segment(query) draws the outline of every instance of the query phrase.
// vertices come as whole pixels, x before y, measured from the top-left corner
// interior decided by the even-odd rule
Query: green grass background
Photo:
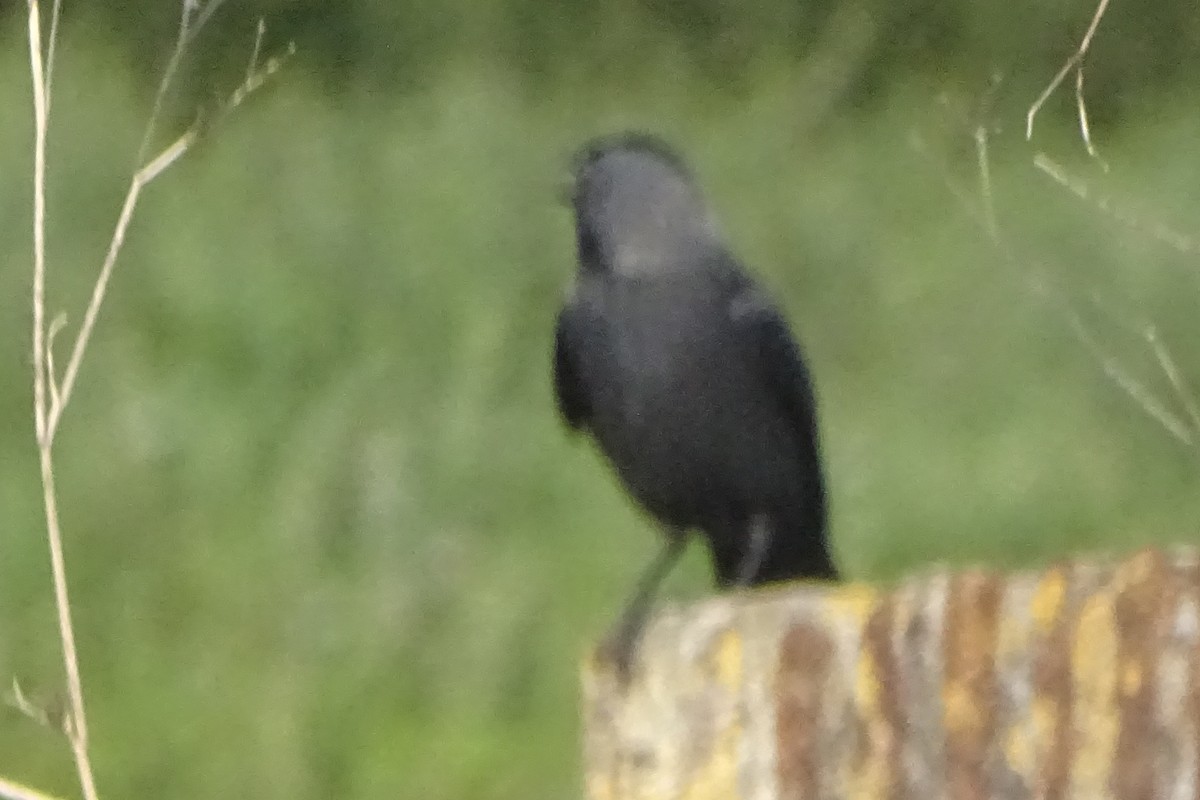
[[[802,66],[764,63],[732,93],[666,55],[656,69],[607,81],[577,73],[532,85],[501,66],[464,57],[412,92],[327,92],[302,56],[145,195],[58,443],[58,480],[97,775],[105,797],[279,797],[548,798],[580,795],[576,671],[581,652],[609,623],[655,545],[653,527],[632,508],[588,444],[565,435],[555,416],[548,372],[553,317],[574,265],[569,216],[556,200],[569,154],[587,136],[633,126],[656,131],[676,142],[694,165],[740,254],[776,290],[807,350],[818,385],[837,555],[852,577],[885,581],[936,562],[1029,566],[1075,551],[1194,540],[1200,503],[1195,453],[1171,440],[1112,384],[1072,335],[1063,313],[1028,290],[1029,271],[1063,287],[1105,345],[1164,396],[1167,388],[1144,348],[1088,298],[1157,324],[1184,372],[1200,387],[1197,253],[1180,253],[1067,194],[1033,169],[1020,113],[1039,87],[1015,87],[993,115],[994,193],[1018,266],[1001,260],[946,187],[945,177],[973,187],[972,129],[956,116],[973,98],[945,103],[937,80],[899,78],[866,109],[843,109],[810,125]],[[0,46],[0,675],[51,707],[60,705],[60,670],[32,431],[29,346],[31,118],[23,39],[14,28]],[[68,312],[61,362],[108,240],[149,105],[149,93],[95,37],[74,37],[61,50],[50,141],[50,309]],[[1051,102],[1036,143],[1127,208],[1192,234],[1200,203],[1196,107],[1165,90],[1098,134],[1109,174],[1085,158],[1072,129],[1069,95]],[[67,795],[77,791],[64,741],[7,708],[0,711],[0,774]],[[707,593],[707,566],[697,548],[666,590],[676,600]]]

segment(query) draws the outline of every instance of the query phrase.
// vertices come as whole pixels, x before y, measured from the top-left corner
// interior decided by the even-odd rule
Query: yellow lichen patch
[[[883,797],[889,778],[888,752],[892,733],[884,719],[880,701],[882,691],[879,665],[868,649],[864,648],[860,655],[854,683],[854,705],[866,733],[859,759],[850,759],[851,768],[841,794],[848,797],[875,798]]]
[[[1072,672],[1074,679],[1074,725],[1077,744],[1071,777],[1071,796],[1101,799],[1111,796],[1109,774],[1115,751],[1119,727],[1119,718],[1116,697],[1118,635],[1111,591],[1105,591],[1092,596],[1083,607],[1072,648]]]
[[[738,790],[738,782],[739,746],[745,736],[742,725],[736,721],[731,721],[724,729],[700,768],[696,771],[681,794],[682,800],[735,800],[739,797]]]
[[[1065,598],[1067,582],[1063,571],[1060,567],[1048,571],[1038,583],[1030,607],[1031,617],[1036,627],[1043,633],[1047,633],[1057,620],[1062,608]]]
[[[1008,731],[1003,743],[1005,761],[1010,769],[1016,774],[1024,776],[1033,775],[1035,751],[1027,730],[1022,726],[1015,726]]]
[[[865,735],[860,752],[839,760],[836,782],[840,787],[839,795],[850,797],[882,797],[888,779],[887,750],[881,744],[890,735],[883,717],[880,700],[881,688],[879,666],[867,648],[862,647],[852,679],[853,705]],[[856,630],[861,641],[871,616],[877,609],[883,593],[865,584],[851,584],[830,594],[822,605],[828,624],[837,628]]]
[[[1029,716],[1030,721],[1025,749],[1031,759],[1027,772],[1023,770],[1022,774],[1032,774],[1033,762],[1044,757],[1049,750],[1062,712],[1061,704],[1057,700],[1044,697],[1037,697],[1032,701]],[[1015,728],[1012,734],[1014,738],[1023,738]]]
[[[880,595],[879,591],[865,584],[850,584],[831,593],[822,603],[823,609],[840,624],[845,624],[841,619],[848,618],[854,622],[856,627],[861,631],[879,601]]]
[[[680,796],[686,800],[714,800],[737,797],[737,783],[739,762],[739,748],[745,736],[737,699],[741,693],[744,681],[743,656],[743,645],[741,633],[733,628],[720,633],[712,644],[700,668],[687,678],[697,682],[695,691],[712,699],[721,698],[715,705],[718,715],[712,739],[705,751],[698,754],[696,763],[692,764]],[[682,676],[664,675],[664,679],[678,684]]]
[[[943,688],[943,702],[944,706],[943,723],[948,733],[965,733],[977,731],[983,725],[983,717],[979,709],[978,698],[974,697],[968,685],[962,682],[956,682]]]
[[[585,779],[586,796],[591,800],[615,800],[612,776],[605,774],[598,774],[595,772],[590,772]]]
[[[740,633],[733,628],[723,633],[714,648],[713,660],[715,668],[715,678],[721,685],[735,691],[741,686],[743,671],[743,645]]]
[[[879,714],[880,681],[877,664],[868,652],[864,651],[859,660],[855,680],[854,704],[864,715],[872,713]]]
[[[1067,699],[1057,695],[1056,682],[1050,676],[1058,670],[1048,670],[1048,665],[1056,661],[1054,651],[1063,648],[1064,654],[1070,644],[1055,636],[1056,628],[1062,624],[1068,585],[1067,577],[1062,567],[1049,569],[1033,586],[1028,608],[1030,627],[1026,644],[1035,691],[1031,695],[1027,724],[1014,726],[1006,740],[1006,752],[1014,769],[1021,774],[1033,775],[1039,764],[1054,756],[1055,744],[1063,715],[1071,713]]]

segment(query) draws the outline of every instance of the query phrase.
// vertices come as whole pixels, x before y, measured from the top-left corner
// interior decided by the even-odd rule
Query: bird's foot
[[[611,666],[621,686],[628,685],[632,677],[636,663],[644,619],[634,619],[623,617],[603,639],[596,651],[600,662]]]

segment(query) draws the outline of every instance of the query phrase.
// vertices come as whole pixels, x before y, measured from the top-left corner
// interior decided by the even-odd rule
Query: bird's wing
[[[579,314],[574,303],[568,303],[559,313],[556,325],[553,370],[554,388],[560,414],[570,427],[578,430],[586,425],[590,417],[590,411],[586,387],[581,378],[575,351],[578,347],[581,334]]]
[[[765,294],[753,285],[745,285],[731,300],[729,311],[735,326],[744,332],[745,340],[752,348],[765,384],[798,427],[798,431],[810,439],[815,436],[816,415],[814,395],[810,375],[785,319]]]

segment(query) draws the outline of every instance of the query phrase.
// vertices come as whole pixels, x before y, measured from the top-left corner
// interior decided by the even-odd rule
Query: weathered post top
[[[586,790],[591,800],[818,799],[900,800],[1044,798],[1048,800],[1167,799],[1198,797],[1200,718],[1200,560],[1191,548],[1165,552],[1148,549],[1120,562],[1080,559],[1035,572],[1005,575],[981,571],[941,572],[913,579],[893,588],[796,586],[720,597],[656,616],[643,635],[634,674],[623,684],[614,666],[594,655],[583,667]]]

